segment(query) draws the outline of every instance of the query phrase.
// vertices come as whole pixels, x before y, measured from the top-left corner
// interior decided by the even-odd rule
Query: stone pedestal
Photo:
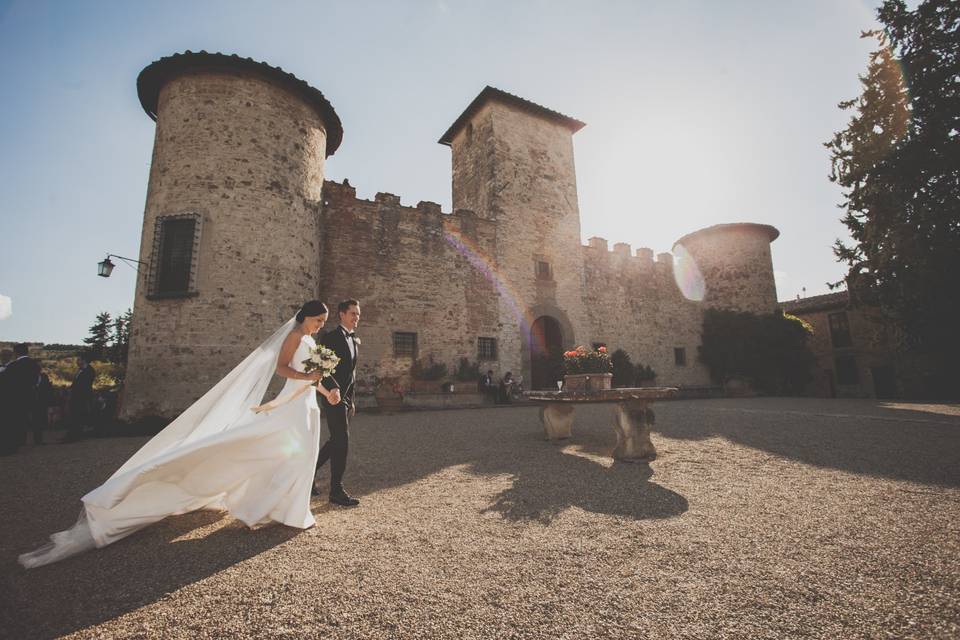
[[[659,387],[646,388],[546,391],[534,391],[525,393],[526,398],[541,404],[540,415],[548,440],[572,438],[572,427],[575,405],[581,403],[615,403],[615,429],[617,443],[612,453],[613,459],[629,462],[643,462],[653,460],[657,454],[650,434],[654,419],[654,413],[650,406],[654,401],[677,397],[679,392],[677,388]]]
[[[541,407],[541,421],[544,427],[547,439],[550,440],[571,438],[572,433],[572,427],[574,411],[574,405],[565,405],[557,403],[552,403],[545,406]]]
[[[654,420],[653,410],[648,407],[647,403],[634,400],[616,403],[616,422],[615,427],[617,438],[617,444],[613,451],[613,457],[618,460],[629,462],[650,461],[656,457],[656,450],[651,440],[650,433]]]

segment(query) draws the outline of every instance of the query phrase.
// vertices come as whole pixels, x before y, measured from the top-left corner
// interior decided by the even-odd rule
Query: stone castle
[[[656,369],[658,385],[702,386],[710,383],[706,368],[696,360],[704,308],[716,307],[766,313],[778,308],[769,243],[779,234],[772,226],[749,223],[717,225],[682,236],[669,254],[654,251],[595,238],[582,245],[572,138],[583,122],[497,89],[486,87],[438,140],[452,150],[452,213],[429,201],[406,207],[395,194],[377,193],[373,200],[358,199],[354,187],[325,180],[325,162],[340,146],[344,131],[336,111],[320,92],[282,69],[235,56],[187,51],[147,65],[138,78],[138,94],[145,111],[157,122],[139,258],[148,265],[137,286],[122,418],[177,414],[216,382],[309,298],[319,298],[334,306],[328,327],[336,323],[335,302],[354,296],[362,301],[360,382],[407,377],[415,359],[446,363],[452,370],[463,357],[501,375],[508,370],[525,378],[527,388],[554,384],[542,356],[578,345],[604,344]]]

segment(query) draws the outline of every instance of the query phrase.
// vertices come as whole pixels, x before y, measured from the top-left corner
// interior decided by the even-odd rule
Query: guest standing
[[[28,355],[28,346],[23,342],[14,347],[15,360],[4,369],[0,383],[3,389],[2,394],[5,400],[3,410],[4,425],[0,431],[0,454],[7,455],[13,454],[25,442],[26,434],[33,416],[37,399],[37,384],[40,373],[39,364]]]
[[[90,421],[90,413],[93,400],[93,383],[96,376],[96,372],[91,365],[91,355],[82,352],[78,357],[79,369],[71,386],[68,405],[69,413],[68,431],[63,443],[76,442],[82,438],[84,429]]]

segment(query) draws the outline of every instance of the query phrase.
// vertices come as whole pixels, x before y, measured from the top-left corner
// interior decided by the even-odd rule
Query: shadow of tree
[[[653,433],[671,438],[696,440],[718,436],[730,441],[818,467],[836,469],[852,473],[950,487],[960,486],[960,417],[919,408],[915,412],[900,404],[894,407],[873,400],[836,400],[793,398],[758,398],[752,399],[671,402],[658,404],[658,420]]]

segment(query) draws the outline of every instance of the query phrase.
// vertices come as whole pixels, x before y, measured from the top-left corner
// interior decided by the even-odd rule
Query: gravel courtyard
[[[332,508],[322,499],[313,501],[318,526],[305,532],[276,525],[252,531],[220,513],[202,512],[168,519],[111,546],[29,572],[17,566],[15,557],[76,520],[80,497],[108,477],[146,439],[116,438],[22,449],[17,456],[0,458],[0,636],[12,638],[200,638],[239,637],[290,638],[955,638],[960,636],[960,406],[808,399],[748,399],[659,402],[653,439],[660,455],[651,465],[612,463],[612,407],[594,405],[577,408],[573,440],[558,445],[544,441],[535,406],[357,416],[352,426],[347,488],[364,502],[356,509]]]

